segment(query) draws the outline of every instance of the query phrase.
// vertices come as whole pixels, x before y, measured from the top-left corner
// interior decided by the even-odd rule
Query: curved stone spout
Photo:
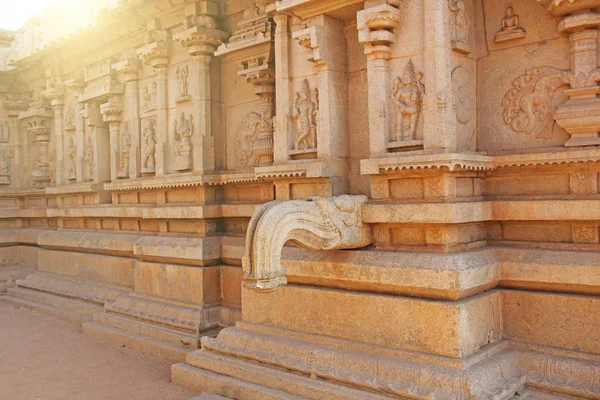
[[[281,252],[286,242],[291,241],[304,248],[315,250],[327,250],[360,248],[372,244],[373,238],[371,228],[361,222],[361,207],[367,200],[367,196],[357,195],[343,195],[329,198],[320,197],[310,198],[306,200],[274,201],[261,206],[250,221],[247,232],[243,262],[245,287],[263,291],[270,291],[287,282],[284,269],[281,264]]]

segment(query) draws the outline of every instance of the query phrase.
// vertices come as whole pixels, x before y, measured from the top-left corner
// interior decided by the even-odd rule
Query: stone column
[[[112,68],[116,70],[122,77],[124,84],[123,118],[127,123],[127,132],[121,132],[121,135],[125,134],[129,136],[128,165],[117,171],[117,178],[135,178],[141,176],[140,167],[141,154],[140,147],[141,141],[140,122],[139,89],[138,72],[140,67],[138,59],[127,59],[120,62],[113,64]],[[118,147],[119,155],[122,159],[123,143],[123,139],[121,136]]]
[[[318,113],[318,119],[316,137],[317,159],[328,159],[332,157],[346,157],[349,151],[348,140],[348,124],[347,107],[341,105],[347,105],[347,62],[345,48],[345,38],[343,22],[335,18],[323,15],[310,19],[313,25],[301,30],[294,32],[293,37],[303,46],[312,50],[309,61],[313,62],[318,76],[318,88],[313,97]]]
[[[275,62],[276,107],[276,118],[274,136],[274,159],[275,163],[284,163],[288,161],[289,151],[293,146],[293,139],[290,135],[289,124],[289,111],[291,108],[290,98],[291,88],[289,74],[289,44],[290,38],[289,25],[289,16],[282,14],[278,14],[273,17],[276,26],[274,40]]]
[[[424,129],[423,146],[425,150],[442,150],[455,151],[457,147],[456,115],[453,107],[447,105],[452,104],[452,48],[458,43],[453,38],[452,32],[448,28],[448,21],[454,21],[454,14],[445,1],[441,2],[437,0],[424,0],[425,40],[424,65],[424,81],[426,93],[423,106],[423,115]]]
[[[121,101],[120,96],[115,95],[110,98],[108,102],[101,105],[101,112],[103,117],[103,121],[109,123],[110,159],[110,177],[111,181],[116,181],[120,172],[122,171],[121,164],[121,122],[123,110],[123,106]]]
[[[19,188],[23,187],[24,181],[23,182],[22,172],[26,167],[28,159],[27,142],[27,136],[20,133],[20,124],[18,118],[20,112],[26,110],[27,106],[25,100],[18,100],[8,99],[4,101],[4,107],[7,111],[10,135],[9,141],[14,151],[14,156],[11,165],[10,164],[11,180],[12,187]]]
[[[193,115],[199,117],[194,120],[192,142],[192,170],[198,172],[209,172],[215,169],[214,137],[212,133],[212,109],[211,66],[216,48],[228,37],[227,33],[216,28],[216,17],[218,13],[218,9],[213,2],[207,0],[206,4],[194,3],[186,6],[186,16],[184,22],[186,29],[176,35],[174,39],[180,42],[183,47],[187,49],[193,59],[190,74],[191,97],[194,111]]]
[[[364,45],[367,58],[368,95],[370,152],[372,157],[386,155],[390,132],[390,84],[389,59],[391,52],[391,47],[395,40],[394,29],[400,24],[400,12],[397,7],[386,2],[366,1],[364,10],[357,12],[357,26],[359,37],[359,42]]]
[[[54,113],[54,133],[55,139],[54,148],[55,154],[55,181],[57,185],[68,183],[62,179],[64,165],[63,154],[63,145],[64,129],[63,125],[64,91],[64,86],[62,81],[53,69],[49,68],[46,72],[47,84],[46,90],[43,92],[43,96],[50,101],[50,104]]]
[[[567,79],[570,86],[565,92],[570,98],[567,102],[557,108],[554,116],[558,124],[570,134],[571,138],[565,143],[565,147],[600,145],[600,101],[598,97],[600,90],[598,83],[600,79],[600,69],[598,65],[599,38],[600,14],[591,10],[591,7],[600,7],[600,1],[594,0],[583,1],[563,2],[554,7],[554,3],[549,3],[549,11],[554,15],[562,18],[558,26],[558,30],[569,35],[570,51],[570,71],[567,75]]]

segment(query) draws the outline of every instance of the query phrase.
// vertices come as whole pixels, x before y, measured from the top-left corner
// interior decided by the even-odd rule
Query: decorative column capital
[[[195,57],[204,55],[209,56],[213,56],[216,49],[229,35],[225,31],[199,26],[194,26],[180,32],[174,36],[174,40],[179,41],[184,48],[187,48],[190,55]]]
[[[169,63],[169,59],[171,48],[171,40],[170,33],[166,30],[160,29],[160,23],[157,19],[152,19],[147,22],[148,26],[148,30],[146,36],[146,45],[137,50],[138,57],[146,64],[151,66],[154,68],[165,68]]]
[[[111,64],[111,68],[119,74],[123,75],[125,82],[137,80],[138,78],[138,72],[140,69],[140,63],[138,59],[128,58],[116,63]]]
[[[357,25],[359,41],[365,46],[365,53],[369,58],[380,59],[385,59],[389,58],[391,51],[391,45],[395,42],[394,29],[398,27],[401,21],[401,15],[398,7],[401,1],[387,1],[382,4],[378,4],[360,11],[357,14]]]
[[[119,123],[122,118],[123,109],[123,105],[121,100],[119,96],[114,96],[106,103],[100,105],[100,111],[103,117],[103,122],[114,123]]]

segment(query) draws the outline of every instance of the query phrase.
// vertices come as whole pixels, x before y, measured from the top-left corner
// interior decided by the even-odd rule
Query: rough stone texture
[[[85,0],[72,7],[78,24],[64,23],[68,12],[48,9],[17,32],[0,32],[0,265],[0,282],[11,282],[2,300],[55,315],[82,327],[86,334],[115,341],[174,361],[173,382],[197,391],[239,399],[346,398],[533,399],[600,398],[598,297],[600,293],[600,149],[599,50],[600,0],[515,0],[509,3],[477,0],[170,0],[103,1],[104,10]]]

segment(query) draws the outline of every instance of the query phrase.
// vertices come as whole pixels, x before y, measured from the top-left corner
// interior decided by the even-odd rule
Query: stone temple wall
[[[173,360],[172,382],[191,389],[239,399],[348,399],[352,398],[485,399],[600,399],[600,145],[599,52],[600,0],[277,0],[122,0],[98,8],[82,2],[77,10],[45,10],[17,32],[0,31],[0,277],[9,276],[2,300],[54,314],[81,326],[87,335],[109,339]]]

